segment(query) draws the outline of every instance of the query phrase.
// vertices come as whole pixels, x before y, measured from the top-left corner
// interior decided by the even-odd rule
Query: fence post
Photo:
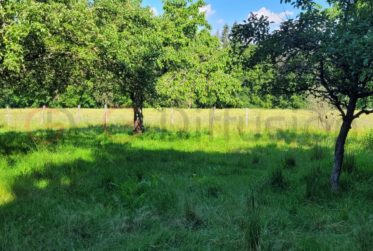
[[[245,122],[246,120],[246,128],[248,128],[249,124],[249,111],[247,107],[245,110],[246,115],[245,113],[246,118]]]
[[[108,122],[108,108],[107,104],[105,104],[104,109],[104,126],[105,130],[106,130]]]
[[[45,122],[45,115],[46,105],[43,105],[42,110],[41,118],[40,123],[42,126]]]
[[[175,109],[171,108],[170,119],[171,124],[173,127],[174,123],[174,110]]]
[[[10,127],[11,121],[10,108],[8,104],[6,107],[6,114],[7,126]]]
[[[79,103],[77,110],[76,118],[77,122],[76,120],[76,125],[79,125],[80,123],[81,118],[80,113],[81,106]]]
[[[214,126],[215,114],[216,106],[214,106],[212,110],[211,119],[210,117],[211,130]]]

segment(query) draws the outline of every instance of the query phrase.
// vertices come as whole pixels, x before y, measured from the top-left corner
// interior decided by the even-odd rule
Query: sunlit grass
[[[150,127],[156,127],[169,130],[173,129],[189,131],[211,130],[237,132],[245,131],[258,132],[266,130],[272,131],[277,129],[290,130],[315,131],[321,131],[334,132],[339,130],[341,119],[335,111],[323,111],[322,113],[311,110],[288,110],[244,109],[215,109],[144,109],[145,124]],[[61,129],[102,125],[131,125],[133,117],[133,109],[127,109],[44,109],[0,109],[0,125],[3,130],[7,130],[28,131],[38,129]],[[354,132],[363,132],[372,128],[373,121],[372,116],[363,116],[354,122]]]
[[[210,111],[187,111],[197,122],[186,129],[175,116],[173,126],[169,118],[163,123],[161,114],[154,110],[146,110],[146,122],[148,129],[144,135],[133,135],[130,126],[132,115],[130,109],[128,117],[120,112],[106,128],[100,119],[101,110],[83,112],[91,115],[90,122],[82,122],[79,128],[72,128],[68,124],[55,128],[42,124],[36,118],[31,131],[21,127],[3,127],[0,137],[0,250],[200,250],[246,250],[258,245],[263,250],[372,250],[373,169],[372,130],[354,127],[346,145],[349,158],[347,171],[342,174],[342,190],[338,195],[330,192],[329,182],[336,131],[319,128],[266,127],[264,121],[258,129],[238,122],[241,115],[245,120],[245,111],[230,111],[233,118],[227,126],[218,118],[226,111],[216,111],[215,123],[212,130],[207,117]],[[281,111],[259,111],[278,117]],[[208,121],[198,123],[198,114]],[[291,119],[292,111],[282,111],[288,114]]]

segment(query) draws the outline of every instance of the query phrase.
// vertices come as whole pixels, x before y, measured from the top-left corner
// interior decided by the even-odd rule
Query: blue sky
[[[297,10],[294,10],[291,5],[280,4],[280,0],[205,0],[206,4],[204,10],[209,21],[213,28],[213,33],[221,29],[224,24],[232,25],[235,21],[240,22],[247,18],[250,12],[254,12],[268,16],[269,16],[270,20],[277,23],[288,17],[295,17]],[[143,0],[143,5],[153,7],[156,13],[162,13],[162,0]],[[326,0],[315,0],[319,3],[325,5]]]

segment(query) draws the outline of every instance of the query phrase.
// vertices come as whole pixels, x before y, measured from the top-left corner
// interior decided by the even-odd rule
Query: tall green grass
[[[334,135],[326,132],[313,132],[298,130],[231,131],[228,137],[223,129],[197,131],[166,128],[150,127],[144,135],[132,135],[130,127],[112,125],[105,129],[101,126],[92,126],[59,130],[36,130],[27,132],[3,130],[0,136],[0,250],[372,250],[373,236],[373,156],[370,132],[360,133],[350,137],[347,145],[348,155],[342,178],[342,191],[336,195],[329,191],[329,174],[332,166]]]

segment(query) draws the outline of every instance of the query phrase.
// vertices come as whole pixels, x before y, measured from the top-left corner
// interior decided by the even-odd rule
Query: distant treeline
[[[191,107],[195,108],[218,107],[262,107],[301,108],[305,102],[303,96],[287,96],[272,94],[264,87],[273,80],[273,75],[266,65],[258,66],[250,70],[243,70],[236,56],[231,53],[230,28],[226,25],[219,35],[211,35],[211,29],[201,8],[206,4],[202,1],[176,0],[164,0],[164,12],[158,16],[148,8],[143,7],[140,0],[47,0],[7,0],[0,3],[0,107],[39,107],[45,105],[52,107],[102,107],[106,104],[112,107]]]

